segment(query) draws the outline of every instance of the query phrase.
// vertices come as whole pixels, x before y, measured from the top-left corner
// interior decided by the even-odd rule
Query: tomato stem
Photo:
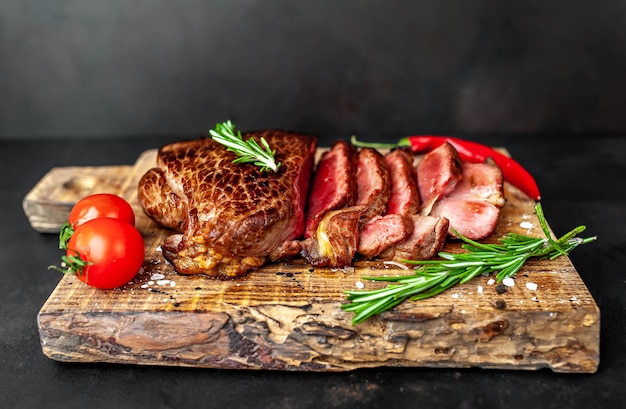
[[[60,230],[59,237],[59,248],[65,250],[67,250],[67,246],[70,239],[74,232],[74,228],[71,224],[66,222],[62,226]]]
[[[54,269],[65,274],[74,274],[78,276],[81,276],[87,266],[94,264],[94,263],[82,259],[77,251],[73,250],[67,250],[73,252],[77,255],[63,255],[61,258],[62,262],[60,267],[52,265],[47,268]]]

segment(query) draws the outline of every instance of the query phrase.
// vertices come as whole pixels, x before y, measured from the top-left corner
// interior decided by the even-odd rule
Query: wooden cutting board
[[[160,243],[169,233],[144,215],[137,201],[136,188],[139,177],[155,163],[156,149],[141,154],[134,166],[51,169],[23,200],[24,210],[35,230],[57,233],[74,202],[88,194],[103,191],[120,194],[134,206],[138,227],[145,239],[146,257],[143,269],[132,282],[120,289],[105,291],[88,287],[72,276],[64,276],[40,310],[37,319],[43,353],[51,359],[68,362],[97,362],[232,369],[303,371],[345,371],[375,367],[472,367],[529,370],[549,368],[555,372],[594,373],[599,365],[600,310],[568,257],[561,257],[551,261],[531,261],[517,274],[515,285],[503,291],[487,277],[479,277],[430,299],[405,303],[356,327],[351,324],[352,314],[339,309],[346,300],[343,292],[363,283],[367,289],[382,285],[363,280],[365,276],[407,274],[405,270],[387,267],[378,262],[360,262],[352,269],[338,270],[315,268],[300,261],[270,265],[235,281],[219,281],[200,276],[180,276],[165,262],[159,250]],[[506,202],[493,237],[500,237],[508,232],[543,236],[533,209],[534,202],[505,182]],[[456,250],[459,243],[448,243],[447,250]]]

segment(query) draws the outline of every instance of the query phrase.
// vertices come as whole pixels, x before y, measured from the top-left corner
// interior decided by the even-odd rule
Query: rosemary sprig
[[[351,322],[356,325],[375,315],[391,309],[406,300],[420,300],[434,296],[456,285],[465,283],[479,275],[488,275],[495,273],[496,280],[500,283],[503,279],[513,277],[530,258],[541,259],[554,259],[562,255],[566,255],[580,245],[594,241],[597,237],[581,238],[576,236],[585,230],[585,226],[578,226],[560,238],[555,240],[551,237],[541,205],[537,203],[534,208],[546,238],[537,238],[511,233],[506,235],[495,244],[480,243],[469,239],[458,233],[454,232],[463,242],[462,247],[467,252],[459,253],[439,252],[439,259],[429,260],[403,260],[404,264],[415,265],[415,273],[411,275],[390,277],[365,277],[371,281],[395,282],[384,288],[369,290],[350,290],[344,292],[350,302],[341,306],[343,310],[356,313]]]
[[[234,153],[239,157],[232,162],[235,163],[252,163],[261,167],[261,171],[271,170],[276,172],[281,164],[276,162],[275,157],[276,151],[271,149],[264,137],[260,138],[260,146],[255,139],[251,138],[244,141],[240,131],[235,132],[235,126],[229,119],[228,121],[217,124],[214,130],[210,130],[209,133],[215,141],[227,147],[228,150]]]

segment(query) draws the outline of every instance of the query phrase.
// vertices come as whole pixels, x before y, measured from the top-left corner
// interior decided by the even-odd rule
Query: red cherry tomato
[[[135,216],[131,205],[125,200],[119,196],[113,194],[103,193],[98,193],[87,196],[76,203],[70,212],[68,219],[68,223],[75,228],[88,221],[93,219],[105,217],[113,218],[121,220],[134,226],[135,222]]]
[[[98,218],[86,222],[76,228],[67,245],[66,255],[63,260],[70,272],[74,272],[80,280],[91,286],[103,289],[110,289],[120,287],[133,279],[141,267],[144,259],[144,244],[142,235],[135,227],[118,219],[110,218]]]

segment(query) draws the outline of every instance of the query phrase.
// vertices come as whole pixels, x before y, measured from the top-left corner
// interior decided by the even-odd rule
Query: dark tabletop
[[[499,135],[480,139],[486,143],[505,147],[535,175],[541,189],[543,207],[549,222],[556,234],[562,234],[580,223],[587,226],[587,235],[598,235],[598,241],[576,249],[570,257],[599,306],[602,313],[600,367],[596,374],[558,374],[549,370],[519,371],[475,369],[375,369],[335,374],[193,369],[94,364],[69,364],[52,361],[42,354],[36,320],[37,313],[59,280],[59,275],[46,267],[59,261],[56,236],[35,232],[30,226],[21,206],[24,195],[53,167],[64,166],[132,164],[141,152],[174,139],[151,137],[139,138],[28,140],[0,141],[0,229],[0,260],[4,270],[0,276],[0,408],[187,408],[211,407],[230,408],[254,407],[271,408],[451,407],[458,408],[612,408],[623,407],[626,397],[625,311],[626,307],[626,182],[626,138],[621,136]]]

